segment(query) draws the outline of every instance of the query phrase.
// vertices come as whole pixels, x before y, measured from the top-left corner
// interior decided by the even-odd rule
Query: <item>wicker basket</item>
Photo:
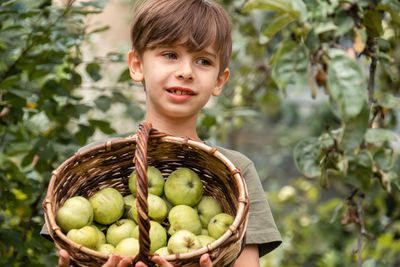
[[[74,155],[53,171],[46,197],[43,202],[46,224],[57,248],[62,248],[68,251],[72,262],[76,266],[100,266],[107,261],[109,255],[87,248],[68,239],[56,223],[55,218],[56,212],[68,198],[78,195],[88,198],[101,189],[107,187],[114,187],[124,195],[130,194],[128,186],[129,176],[136,167],[137,173],[137,196],[140,252],[136,257],[132,257],[134,263],[140,260],[151,266],[155,265],[149,260],[153,254],[149,252],[150,244],[149,231],[150,223],[147,213],[147,166],[151,165],[159,169],[165,178],[173,171],[180,167],[187,167],[198,173],[202,180],[204,189],[204,194],[212,196],[221,202],[223,211],[235,217],[234,221],[225,234],[208,246],[192,252],[165,256],[167,260],[175,266],[198,266],[200,256],[205,253],[209,253],[214,266],[231,266],[243,248],[245,231],[247,223],[249,203],[246,185],[240,171],[223,155],[216,148],[185,138],[169,136],[152,129],[150,123],[142,122],[135,136],[110,141]]]

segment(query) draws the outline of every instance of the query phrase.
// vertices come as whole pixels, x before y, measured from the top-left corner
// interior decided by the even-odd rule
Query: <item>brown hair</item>
[[[132,48],[142,55],[145,49],[150,49],[164,45],[182,45],[193,51],[199,51],[212,44],[219,55],[220,65],[220,75],[225,69],[229,63],[232,51],[231,30],[231,23],[225,10],[218,4],[205,0],[146,0],[140,6],[132,22],[131,33]]]

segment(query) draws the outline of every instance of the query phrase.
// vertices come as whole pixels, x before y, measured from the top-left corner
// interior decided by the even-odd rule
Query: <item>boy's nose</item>
[[[194,75],[191,64],[189,63],[182,63],[179,69],[176,71],[175,76],[177,79],[192,80],[194,79]]]

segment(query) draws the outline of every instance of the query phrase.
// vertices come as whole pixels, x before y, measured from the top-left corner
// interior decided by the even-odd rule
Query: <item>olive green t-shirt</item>
[[[264,192],[258,175],[253,162],[244,155],[239,152],[216,146],[216,148],[234,164],[242,173],[246,183],[250,202],[249,212],[249,216],[246,233],[246,244],[258,244],[259,252],[260,257],[270,252],[280,245],[282,241],[281,236],[277,228]],[[102,144],[110,139],[103,141],[97,141],[79,149],[79,153],[91,147]],[[44,225],[40,234],[46,238],[51,240],[47,227]]]
[[[223,148],[217,146],[217,149],[233,163],[242,173],[246,183],[250,203],[249,212],[249,216],[246,233],[246,244],[256,244],[258,245],[260,257],[270,252],[280,245],[282,241],[281,236],[276,226],[264,191],[261,184],[258,174],[252,161],[239,152]]]

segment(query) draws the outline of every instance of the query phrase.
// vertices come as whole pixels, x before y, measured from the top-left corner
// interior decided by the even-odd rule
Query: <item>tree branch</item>
[[[375,81],[375,77],[377,62],[377,58],[375,54],[372,54],[371,57],[371,61],[369,73],[368,89],[369,95],[368,102],[370,108],[371,106],[374,101]]]
[[[376,42],[375,38],[371,37],[368,37],[367,44],[367,46],[363,52],[363,54],[371,58],[371,62],[369,70],[368,91],[369,96],[368,99],[368,104],[371,109],[371,106],[374,101],[375,81],[375,76],[377,64],[376,47]]]

